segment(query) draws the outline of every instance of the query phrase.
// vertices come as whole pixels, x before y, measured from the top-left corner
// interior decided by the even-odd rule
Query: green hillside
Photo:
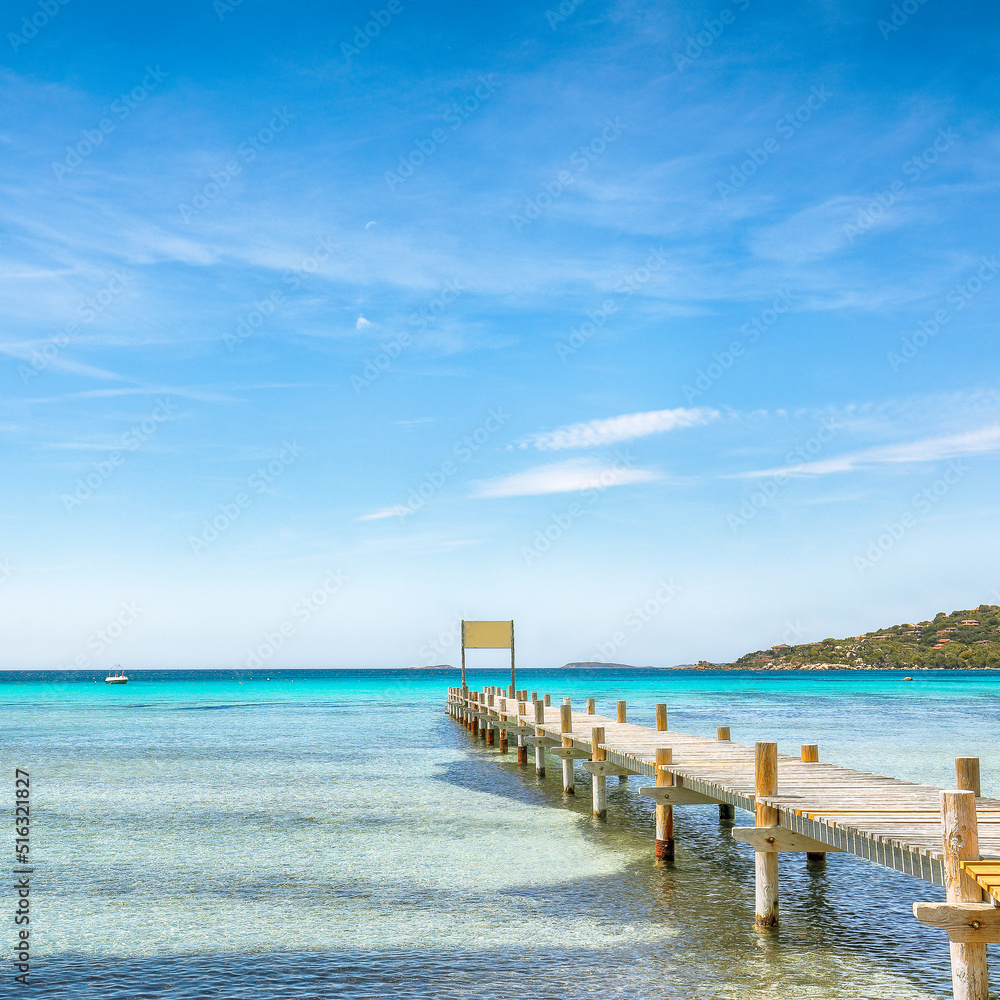
[[[827,668],[880,669],[894,668],[919,669],[1000,668],[1000,606],[981,605],[976,609],[937,614],[933,620],[896,625],[855,637],[792,645],[781,645],[748,653],[731,664],[717,665],[737,669],[791,669],[810,666]]]

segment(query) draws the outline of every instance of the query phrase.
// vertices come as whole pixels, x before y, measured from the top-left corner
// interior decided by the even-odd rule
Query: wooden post
[[[550,694],[544,694],[544,705],[547,707],[551,705],[551,698]]]
[[[461,685],[464,691],[466,688],[466,668],[465,645],[465,621],[463,620],[461,624]]]
[[[606,787],[606,776],[594,774],[592,778],[593,808],[593,814],[596,819],[606,820],[607,816]],[[600,745],[605,739],[605,727],[593,727],[591,734],[592,751],[591,758],[594,762],[606,760],[606,752]]]
[[[656,818],[655,861],[660,862],[672,862],[674,858],[673,817],[673,807],[669,805],[656,805],[655,810]],[[674,776],[660,769],[660,765],[672,764],[672,748],[657,748],[655,753],[656,775],[655,784],[661,785],[674,785]]]
[[[532,692],[530,700],[534,702],[538,701],[538,696],[536,692]]]
[[[982,899],[980,888],[974,879],[963,872],[960,862],[979,859],[979,849],[975,791],[971,790],[942,791],[942,823],[944,858],[944,881],[948,903],[979,903]],[[953,993],[955,1000],[988,1000],[988,978],[985,943],[950,942]]]
[[[735,821],[735,806],[728,803],[721,803],[719,806],[719,819],[721,823],[730,823]],[[717,729],[717,741],[731,741],[730,726],[719,726]]]
[[[591,715],[596,714],[596,704],[595,699],[589,697],[586,701],[586,714]]]
[[[572,732],[572,710],[570,699],[566,698],[560,708],[560,722],[562,737],[562,748],[573,748],[573,739],[565,734]],[[574,762],[571,756],[562,759],[563,791],[565,795],[575,795],[575,783]]]
[[[509,689],[511,698],[515,697],[515,645],[514,624],[512,619],[511,624],[510,644],[511,660],[511,667],[510,684]]]
[[[819,750],[817,744],[807,744],[800,747],[801,761],[809,763],[814,763],[819,762]],[[825,865],[827,861],[827,856],[826,852],[806,852],[806,858],[807,866],[817,868]]]
[[[667,720],[667,704],[659,703],[655,705],[656,725],[657,731],[667,731],[668,727]]]
[[[976,797],[981,797],[980,768],[980,759],[976,757],[958,757],[955,762],[956,766],[957,789],[973,791]]]
[[[755,862],[756,916],[755,923],[758,928],[771,928],[778,924],[778,853],[769,851],[755,851]],[[761,797],[774,796],[777,792],[777,744],[772,742],[756,742],[755,747],[755,771],[756,827],[772,827],[778,825],[778,813],[777,809],[760,801]]]
[[[495,739],[495,731],[493,726],[488,720],[485,731],[486,742],[488,746],[494,745]]]
[[[535,745],[535,761],[536,775],[539,777],[545,777],[545,750],[543,745]],[[536,727],[544,722],[544,704],[536,699],[534,702],[534,716]],[[540,732],[536,728],[536,736]]]
[[[626,723],[626,701],[620,699],[617,703],[617,723]]]

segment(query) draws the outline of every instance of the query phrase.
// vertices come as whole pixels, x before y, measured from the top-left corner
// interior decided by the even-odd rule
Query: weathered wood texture
[[[781,752],[776,756],[780,777],[779,791],[764,803],[778,811],[779,825],[825,845],[938,885],[944,885],[940,789],[821,762],[811,763]],[[590,751],[593,727],[605,728],[604,748],[610,775],[614,767],[655,780],[655,750],[661,746],[673,749],[670,772],[682,779],[684,787],[725,805],[755,813],[754,748],[723,739],[672,731],[664,732],[598,715],[573,713],[574,745]],[[981,849],[985,855],[1000,857],[1000,800],[980,797],[976,801]],[[520,713],[520,723],[530,733],[543,728],[557,737],[562,733],[559,708],[536,703],[527,717]],[[478,722],[471,712],[481,710],[470,690],[463,701],[462,688],[455,688],[453,695],[472,726]],[[536,746],[536,765],[544,774],[544,749]],[[722,726],[715,737],[728,734]]]

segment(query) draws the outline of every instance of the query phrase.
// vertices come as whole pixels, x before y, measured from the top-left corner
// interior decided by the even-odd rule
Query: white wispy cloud
[[[822,460],[762,470],[733,474],[725,478],[755,478],[779,475],[822,475],[899,464],[937,461],[978,454],[1000,451],[1000,425],[992,425],[974,431],[938,436],[892,445],[879,446]]]
[[[585,459],[573,459],[562,462],[536,467],[506,477],[480,482],[474,495],[479,498],[498,498],[582,491],[590,489],[600,489],[632,483],[656,481],[663,478],[661,474],[652,470],[631,468],[620,462],[603,463]]]
[[[395,516],[404,517],[415,512],[414,510],[405,505],[393,505],[393,506],[381,508],[368,514],[362,515],[355,519],[359,521],[366,521],[383,519]]]
[[[522,448],[532,447],[544,451],[553,451],[574,448],[587,448],[623,442],[658,433],[705,424],[719,417],[719,411],[703,407],[695,407],[643,412],[593,420],[564,426],[551,431],[539,433],[519,443]]]

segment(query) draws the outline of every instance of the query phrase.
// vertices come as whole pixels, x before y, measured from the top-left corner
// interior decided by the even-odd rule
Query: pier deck
[[[595,817],[606,817],[606,777],[640,775],[654,780],[637,791],[656,802],[656,860],[673,861],[673,806],[716,804],[722,819],[732,819],[734,806],[754,813],[754,826],[732,828],[733,838],[748,843],[755,851],[756,924],[763,931],[778,925],[778,858],[781,853],[804,853],[821,863],[828,852],[844,852],[946,888],[946,903],[914,903],[914,917],[947,932],[950,943],[954,1000],[988,1000],[987,943],[1000,943],[1000,800],[980,796],[978,758],[956,759],[957,789],[947,790],[818,761],[818,747],[804,744],[799,757],[778,753],[776,743],[761,742],[752,747],[730,741],[728,727],[720,727],[714,739],[667,729],[667,705],[656,705],[656,728],[628,723],[625,702],[618,701],[617,718],[596,714],[594,700],[588,699],[586,712],[573,711],[569,698],[554,706],[511,687],[506,697],[498,687],[477,692],[455,687],[448,690],[448,712],[505,752],[511,734],[519,740],[518,762],[527,764],[527,743],[535,746],[537,773],[543,773],[546,752],[562,760],[564,793],[575,794],[575,765],[580,759],[592,778]]]

